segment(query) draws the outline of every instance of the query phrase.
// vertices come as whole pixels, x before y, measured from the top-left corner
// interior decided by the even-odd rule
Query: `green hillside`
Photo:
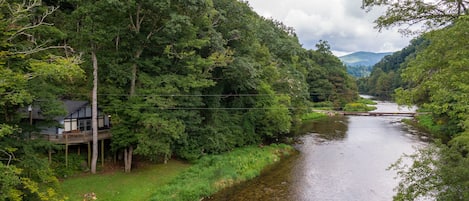
[[[359,51],[361,52],[356,52],[338,58],[347,66],[347,72],[352,75],[356,77],[364,77],[368,76],[371,72],[372,68],[372,66],[379,62],[382,58],[388,55],[392,54],[392,52],[379,53],[367,52]]]

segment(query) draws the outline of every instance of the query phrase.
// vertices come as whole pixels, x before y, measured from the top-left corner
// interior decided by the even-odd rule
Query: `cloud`
[[[275,19],[281,21],[286,25],[294,28],[304,48],[314,49],[316,43],[320,40],[324,40],[328,41],[333,51],[339,53],[361,51],[383,52],[396,51],[401,49],[408,45],[410,38],[405,38],[398,33],[396,29],[384,30],[380,33],[375,29],[373,21],[384,12],[384,9],[375,9],[370,12],[366,12],[360,8],[362,0],[262,0],[250,0],[249,5],[259,14],[265,17]]]

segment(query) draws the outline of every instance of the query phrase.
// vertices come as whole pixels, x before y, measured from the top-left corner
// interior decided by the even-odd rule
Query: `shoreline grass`
[[[274,145],[276,144],[262,147],[254,146],[239,148],[227,153],[219,155],[214,155],[206,156],[200,159],[191,167],[186,171],[179,175],[169,183],[157,189],[151,198],[152,201],[167,201],[171,200],[186,201],[200,200],[203,198],[211,195],[222,189],[253,178],[259,176],[265,168],[279,161],[283,157],[287,156],[294,153],[294,149],[288,145]]]
[[[329,116],[324,113],[318,112],[313,112],[305,114],[300,118],[304,121],[317,120],[328,117]]]

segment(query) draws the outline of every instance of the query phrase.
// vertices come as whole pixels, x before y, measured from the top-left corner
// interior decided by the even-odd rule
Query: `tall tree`
[[[55,190],[58,185],[58,181],[49,167],[47,161],[40,157],[41,149],[47,146],[39,140],[28,140],[22,131],[31,130],[31,126],[21,125],[21,117],[18,111],[30,104],[39,105],[44,109],[43,115],[48,119],[52,119],[58,114],[65,111],[58,109],[49,110],[65,91],[59,89],[74,80],[80,79],[83,75],[83,71],[78,65],[80,59],[59,51],[52,51],[60,48],[69,53],[72,49],[66,45],[61,45],[60,40],[63,34],[48,22],[48,18],[56,11],[56,7],[48,7],[42,6],[40,1],[8,1],[0,0],[0,80],[2,80],[0,84],[0,168],[2,173],[0,177],[0,200],[62,200]]]
[[[84,64],[91,73],[92,77],[90,85],[87,89],[92,88],[91,92],[91,97],[86,97],[92,100],[92,149],[91,172],[96,174],[96,168],[98,156],[97,104],[98,86],[98,73],[100,62],[99,63],[100,56],[108,54],[108,49],[112,49],[114,43],[114,39],[118,38],[119,29],[115,27],[120,25],[117,19],[119,16],[117,11],[121,5],[119,2],[89,1],[83,1],[77,2],[73,1],[69,1],[66,8],[61,11],[60,15],[56,16],[55,21],[61,29],[67,31],[68,37],[66,41],[75,47],[78,52],[85,56],[85,60]]]
[[[446,131],[450,135],[454,135],[463,129],[467,129],[469,125],[464,124],[469,118],[467,115],[468,108],[466,102],[467,95],[469,92],[467,87],[469,84],[465,78],[468,71],[469,64],[467,59],[469,56],[469,52],[467,51],[468,43],[465,39],[467,36],[468,17],[461,17],[454,25],[442,30],[431,32],[424,36],[430,41],[428,47],[418,53],[416,58],[409,62],[408,66],[403,72],[403,79],[411,83],[413,87],[405,89],[402,88],[397,91],[397,96],[400,103],[414,103],[431,110],[438,120],[447,124],[453,124],[448,128],[458,128],[450,132]]]
[[[93,79],[92,100],[92,146],[93,144],[92,150],[91,171],[92,175],[96,173],[96,169],[98,157],[98,118],[97,120],[98,112],[98,96],[97,98],[98,92],[98,62],[95,50],[93,48],[91,51],[91,57],[93,69]]]

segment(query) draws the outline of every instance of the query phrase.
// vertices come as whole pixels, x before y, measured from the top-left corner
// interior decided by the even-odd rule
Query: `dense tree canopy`
[[[394,97],[394,90],[400,87],[408,88],[410,87],[408,82],[402,80],[401,76],[402,70],[407,67],[407,61],[413,60],[418,49],[424,49],[428,42],[423,37],[419,37],[411,41],[409,45],[401,50],[396,52],[391,55],[385,56],[381,61],[374,65],[372,70],[370,76],[363,78],[358,79],[357,81],[360,93],[372,95],[384,99],[390,99]]]
[[[424,34],[406,49],[411,50],[409,55],[402,54],[404,61],[400,61],[400,68],[396,71],[387,71],[389,66],[381,64],[391,63],[386,60],[375,68],[371,77],[360,83],[361,89],[366,88],[370,91],[379,90],[385,83],[380,80],[392,79],[389,72],[399,74],[401,78],[400,85],[396,92],[396,99],[400,104],[416,105],[425,111],[429,111],[427,124],[431,124],[437,137],[441,138],[446,142],[433,144],[413,155],[407,156],[414,162],[410,167],[400,160],[394,166],[402,180],[397,188],[397,194],[393,199],[398,200],[412,200],[425,199],[429,197],[438,200],[469,200],[469,180],[467,168],[469,154],[469,143],[468,88],[469,56],[468,29],[469,25],[468,10],[469,2],[464,0],[409,1],[363,0],[363,6],[369,8],[374,6],[387,5],[388,11],[376,20],[378,29],[395,26],[408,25],[403,29],[405,33],[411,33],[409,27],[417,24],[423,26]],[[420,43],[413,48],[416,42]]]
[[[290,132],[300,121],[301,114],[305,112],[311,101],[330,101],[340,107],[357,96],[355,83],[346,73],[344,66],[330,51],[326,41],[320,43],[316,51],[302,49],[293,30],[280,22],[260,17],[244,2],[229,0],[163,1],[139,0],[127,2],[114,1],[100,4],[84,1],[62,1],[53,19],[55,25],[67,34],[64,40],[84,55],[82,66],[90,76],[92,63],[89,52],[95,51],[99,65],[99,103],[112,116],[113,124],[112,148],[118,152],[123,151],[126,159],[126,171],[130,170],[133,153],[155,160],[166,160],[174,154],[187,159],[194,159],[206,154],[228,151],[238,146],[274,142],[288,136]],[[76,89],[84,94],[69,94],[76,98],[86,98],[91,84],[86,84]]]
[[[40,152],[53,145],[36,140],[29,140],[33,128],[29,125],[22,123],[21,110],[29,105],[41,105],[44,117],[51,120],[55,116],[64,112],[63,108],[58,107],[59,100],[66,90],[66,85],[83,78],[83,70],[78,66],[79,59],[66,53],[73,50],[68,46],[57,42],[64,37],[62,32],[46,21],[57,8],[42,6],[39,1],[8,1],[0,0],[0,117],[0,168],[2,173],[0,177],[0,200],[62,200],[55,190],[58,182],[49,166],[48,162],[41,157]]]
[[[117,1],[12,1],[0,0],[0,167],[2,174],[0,178],[0,200],[46,200],[61,199],[53,189],[57,182],[47,162],[39,156],[54,145],[29,138],[29,134],[39,130],[27,122],[21,112],[29,105],[40,106],[42,114],[52,124],[55,117],[65,113],[60,101],[66,99],[91,100],[90,92],[93,87],[93,70],[98,70],[98,94],[100,107],[112,116],[112,150],[125,155],[125,170],[130,171],[133,155],[137,154],[150,160],[165,161],[175,154],[184,159],[195,159],[207,154],[224,152],[240,146],[276,142],[288,137],[312,101],[329,101],[340,107],[357,97],[356,87],[338,58],[332,55],[326,40],[320,43],[317,50],[305,50],[299,43],[293,29],[277,21],[260,17],[244,1],[228,0],[159,1],[151,0]]]
[[[469,2],[464,0],[416,1],[387,1],[363,0],[364,7],[371,7],[377,5],[389,5],[387,12],[376,20],[378,29],[399,25],[414,25],[423,22],[425,33],[416,41],[421,43],[402,62],[398,71],[389,71],[400,75],[403,84],[396,91],[396,100],[402,104],[415,104],[425,111],[430,112],[430,124],[434,124],[436,135],[443,139],[445,143],[432,145],[409,157],[414,162],[410,167],[398,161],[394,166],[402,180],[397,188],[397,194],[393,199],[398,200],[416,200],[429,197],[439,200],[469,200],[469,180],[467,168],[469,154],[469,139],[468,92],[469,52],[468,29],[469,25],[468,10]],[[379,82],[387,77],[391,78],[390,73],[385,72],[387,64],[376,68],[366,83],[361,82],[361,86],[367,87],[370,91],[379,89],[385,82]],[[366,84],[373,84],[376,86],[371,86]],[[408,33],[409,29],[404,28]],[[387,86],[392,90],[392,86]],[[393,63],[388,61],[384,63]]]
[[[431,42],[428,46],[417,54],[416,58],[410,61],[407,68],[402,72],[403,79],[409,82],[413,87],[405,89],[401,88],[397,94],[399,102],[408,104],[413,103],[430,110],[435,117],[435,120],[445,124],[450,124],[449,128],[446,132],[449,136],[461,132],[469,127],[465,124],[469,118],[467,115],[468,110],[467,97],[469,92],[467,87],[469,83],[466,77],[469,70],[469,53],[467,49],[469,43],[464,39],[468,37],[467,29],[469,22],[468,17],[461,17],[454,25],[442,30],[434,31],[424,35]]]

